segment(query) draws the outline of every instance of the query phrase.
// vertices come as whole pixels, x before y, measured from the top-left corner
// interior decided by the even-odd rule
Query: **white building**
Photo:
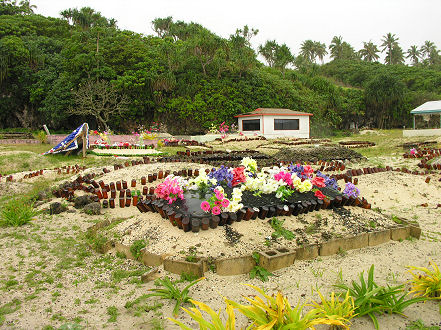
[[[259,108],[251,112],[243,114],[237,115],[239,131],[246,135],[252,135],[257,134],[265,136],[267,138],[287,137],[306,138],[310,138],[310,118],[313,114],[286,109],[264,108]]]

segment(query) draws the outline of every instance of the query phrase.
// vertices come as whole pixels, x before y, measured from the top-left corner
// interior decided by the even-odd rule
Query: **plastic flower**
[[[411,148],[413,149],[410,149],[410,153],[411,155],[415,155],[417,150],[415,148]]]
[[[244,157],[241,162],[241,165],[245,167],[247,170],[252,172],[255,173],[257,169],[257,164],[256,160],[253,159],[249,157]]]
[[[360,191],[353,183],[349,182],[347,183],[346,184],[344,191],[343,189],[343,194],[347,196],[347,197],[351,197],[356,198],[359,196],[360,192]]]
[[[212,209],[212,214],[215,215],[219,215],[221,213],[221,209],[217,206],[214,206]]]
[[[222,207],[226,208],[226,206],[227,208],[229,204],[229,200],[227,199],[223,199],[221,202]]]
[[[316,190],[314,195],[319,199],[323,200],[326,196],[319,190]]]
[[[325,181],[326,180],[322,177],[317,177],[317,176],[313,179],[312,179],[311,183],[316,186],[319,187],[324,187],[326,186]]]
[[[302,182],[299,187],[299,192],[303,193],[304,192],[310,191],[312,188],[312,183],[308,180],[306,180]]]
[[[203,201],[201,204],[201,209],[206,212],[208,212],[210,209],[210,205],[207,201]]]

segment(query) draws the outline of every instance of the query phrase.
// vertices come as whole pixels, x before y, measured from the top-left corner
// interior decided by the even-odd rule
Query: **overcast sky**
[[[363,42],[373,41],[379,48],[382,36],[389,32],[395,33],[404,52],[412,45],[421,46],[425,40],[433,41],[441,50],[441,25],[439,20],[441,13],[441,0],[278,0],[223,0],[219,1],[201,0],[93,0],[31,0],[31,4],[38,6],[34,13],[55,17],[60,17],[59,13],[65,9],[89,6],[108,18],[116,18],[119,29],[125,29],[148,35],[153,33],[151,22],[154,18],[172,16],[176,20],[191,21],[199,23],[218,35],[226,38],[245,25],[259,29],[259,34],[251,41],[254,48],[270,39],[274,39],[280,44],[287,43],[294,55],[299,54],[301,42],[310,39],[324,43],[328,46],[334,36],[340,36],[357,50],[363,47]]]

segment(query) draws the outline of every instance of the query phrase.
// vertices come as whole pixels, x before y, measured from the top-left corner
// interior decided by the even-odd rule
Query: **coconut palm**
[[[436,64],[440,59],[439,51],[434,43],[430,41],[425,41],[424,45],[420,47],[420,52],[426,63],[430,65]]]
[[[326,54],[328,53],[326,49],[326,45],[324,43],[320,43],[319,41],[315,42],[314,43],[314,48],[313,46],[314,54],[315,54],[314,58],[315,60],[315,55],[323,64],[323,59]]]
[[[378,60],[380,55],[376,54],[380,51],[379,50],[375,44],[371,41],[367,42],[369,43],[363,42],[363,47],[359,52],[359,54],[364,61],[369,62],[374,62]]]
[[[382,52],[386,51],[386,54],[385,63],[390,64],[392,64],[392,49],[399,44],[398,43],[399,38],[398,38],[394,35],[396,34],[388,33],[384,36],[383,37],[381,47],[383,47]]]
[[[421,55],[421,54],[416,45],[412,45],[407,51],[407,55],[406,58],[411,59],[413,67],[419,63],[419,59]]]
[[[315,61],[316,54],[315,53],[314,48],[315,50],[315,45],[313,41],[311,40],[306,40],[302,43],[301,48],[301,52],[300,52],[302,56],[306,61],[311,62]]]
[[[343,57],[343,40],[341,36],[334,36],[329,46],[330,52],[330,57],[334,59],[335,60],[342,59]]]

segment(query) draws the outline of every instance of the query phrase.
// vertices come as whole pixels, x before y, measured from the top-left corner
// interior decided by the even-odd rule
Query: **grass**
[[[24,198],[19,198],[15,199],[12,199],[5,204],[2,208],[0,212],[0,226],[7,227],[13,226],[14,227],[22,226],[28,223],[32,220],[34,216],[38,214],[33,208],[33,205],[29,201]]]

